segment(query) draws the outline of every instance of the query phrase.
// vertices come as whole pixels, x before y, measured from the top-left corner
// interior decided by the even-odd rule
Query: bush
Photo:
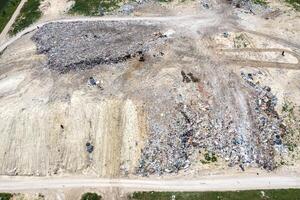
[[[12,194],[8,193],[0,193],[0,200],[9,200],[14,196]]]
[[[101,200],[102,199],[101,195],[99,195],[96,193],[92,193],[88,192],[88,193],[83,194],[81,198],[81,200]]]

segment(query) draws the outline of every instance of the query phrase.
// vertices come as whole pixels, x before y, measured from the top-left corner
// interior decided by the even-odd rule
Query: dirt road
[[[6,25],[2,32],[1,31],[0,38],[1,43],[0,41],[1,44],[3,40],[4,41],[11,27],[15,21],[19,14],[21,9],[22,9],[23,5],[25,4],[27,0],[22,0],[16,9],[8,23]]]
[[[262,49],[258,48],[245,48],[243,49],[222,49],[218,52],[221,53],[226,53],[230,52],[234,53],[240,53],[238,54],[245,52],[249,54],[250,53],[266,53],[277,52],[278,55],[281,55],[282,51],[288,54],[294,58],[296,62],[294,63],[289,63],[279,62],[273,61],[274,59],[271,61],[256,60],[252,60],[248,58],[244,58],[242,57],[238,58],[234,58],[234,57],[229,55],[227,59],[235,63],[238,63],[242,65],[249,64],[247,65],[257,66],[259,65],[264,67],[271,68],[279,68],[283,69],[299,70],[300,68],[300,64],[299,59],[300,61],[300,55],[294,51],[290,51],[286,49],[274,48],[266,48]]]
[[[0,177],[0,191],[14,191],[35,190],[47,188],[47,189],[51,189],[93,187],[101,188],[112,187],[116,187],[132,191],[148,190],[165,191],[213,191],[235,190],[258,189],[295,188],[300,188],[300,177],[293,176],[248,176],[234,177],[208,176],[210,177],[205,177],[195,180],[163,180],[159,179],[155,180],[135,179],[120,179],[74,178],[44,178],[22,177]]]

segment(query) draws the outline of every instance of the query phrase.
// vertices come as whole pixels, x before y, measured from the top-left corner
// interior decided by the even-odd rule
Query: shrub
[[[0,193],[0,200],[9,200],[14,196],[12,194],[8,193]]]
[[[90,192],[83,194],[81,198],[81,200],[101,200],[102,199],[101,195],[96,194],[98,193],[93,193]]]

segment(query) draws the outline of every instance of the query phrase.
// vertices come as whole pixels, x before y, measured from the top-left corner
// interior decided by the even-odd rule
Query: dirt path
[[[27,0],[21,0],[21,1],[11,18],[3,30],[0,35],[0,44],[4,41],[11,27],[15,21],[19,14],[21,9],[22,9],[23,5],[25,4]]]
[[[130,191],[152,190],[161,191],[213,191],[236,190],[259,189],[293,188],[300,188],[300,177],[293,176],[242,176],[238,177],[218,176],[209,176],[211,177],[206,177],[196,180],[158,180],[118,179],[84,178],[43,178],[21,177],[0,177],[0,191],[11,191],[36,190],[45,188],[50,189],[72,188],[93,187],[101,188],[116,187]]]
[[[282,68],[287,69],[300,70],[300,55],[296,52],[285,49],[277,48],[267,48],[263,49],[259,48],[245,48],[243,49],[223,49],[219,50],[219,53],[224,54],[222,53],[231,52],[248,52],[248,53],[252,52],[256,52],[260,53],[265,52],[278,52],[279,56],[283,51],[287,54],[289,54],[296,58],[297,62],[298,63],[285,63],[275,62],[263,61],[247,59],[238,59],[228,55],[227,59],[235,63],[251,65],[257,66],[261,66],[269,68]]]
[[[235,26],[236,30],[237,30],[246,32],[252,34],[268,38],[273,40],[281,44],[284,44],[297,49],[300,49],[300,44],[298,43],[292,42],[287,40],[287,39],[276,37],[276,36],[263,33],[258,32],[256,31],[243,29],[236,27]]]

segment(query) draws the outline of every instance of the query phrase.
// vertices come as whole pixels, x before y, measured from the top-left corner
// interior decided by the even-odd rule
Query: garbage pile
[[[247,12],[254,14],[259,14],[268,13],[272,11],[272,9],[268,8],[267,3],[264,3],[264,1],[258,2],[259,1],[249,0],[231,0],[227,1],[232,4],[234,7],[243,9],[246,13]]]
[[[227,85],[220,89],[220,94],[210,95],[206,93],[212,93],[214,85],[205,84],[197,75],[189,72],[181,71],[181,86],[178,86],[178,90],[181,90],[180,98],[166,99],[165,94],[161,94],[160,98],[165,102],[155,104],[149,112],[150,128],[151,134],[143,150],[137,170],[137,174],[144,176],[154,174],[161,175],[165,173],[176,173],[180,170],[188,168],[198,156],[195,156],[201,152],[213,155],[226,161],[229,166],[238,166],[244,171],[246,166],[258,167],[262,167],[267,170],[272,170],[277,166],[274,157],[275,150],[274,145],[282,145],[282,134],[283,136],[282,122],[275,109],[277,98],[272,93],[270,87],[262,86],[253,80],[253,74],[241,74],[243,81],[236,77],[236,85],[241,90],[246,92],[236,91],[234,84],[232,89]],[[230,98],[226,101],[222,95],[220,99],[214,99],[216,95],[225,94],[230,93]],[[167,104],[174,109],[165,110],[160,105]],[[163,112],[162,117],[156,116],[150,113],[157,113]],[[202,95],[198,95],[200,91]]]
[[[100,21],[90,21],[88,22],[68,22],[50,23],[43,26],[36,32],[32,38],[32,40],[36,42],[37,48],[37,52],[41,54],[46,54],[48,58],[48,67],[63,73],[73,70],[81,70],[92,67],[99,64],[108,64],[121,62],[133,57],[144,54],[149,48],[165,38],[152,34],[155,32],[159,32],[159,27],[150,23],[150,22],[145,25],[145,23],[130,21],[109,21],[104,22]]]
[[[255,74],[250,73],[246,74],[242,72],[241,75],[245,81],[247,85],[251,87],[254,92],[255,100],[255,104],[253,105],[255,109],[256,117],[257,130],[256,130],[259,141],[265,145],[261,145],[261,152],[264,152],[264,154],[257,154],[256,163],[264,168],[269,170],[273,170],[276,166],[274,159],[274,155],[275,151],[274,145],[282,145],[282,137],[285,131],[283,121],[280,117],[274,107],[277,105],[277,97],[271,92],[271,88],[267,86],[261,86],[257,81],[255,84],[253,77]]]

